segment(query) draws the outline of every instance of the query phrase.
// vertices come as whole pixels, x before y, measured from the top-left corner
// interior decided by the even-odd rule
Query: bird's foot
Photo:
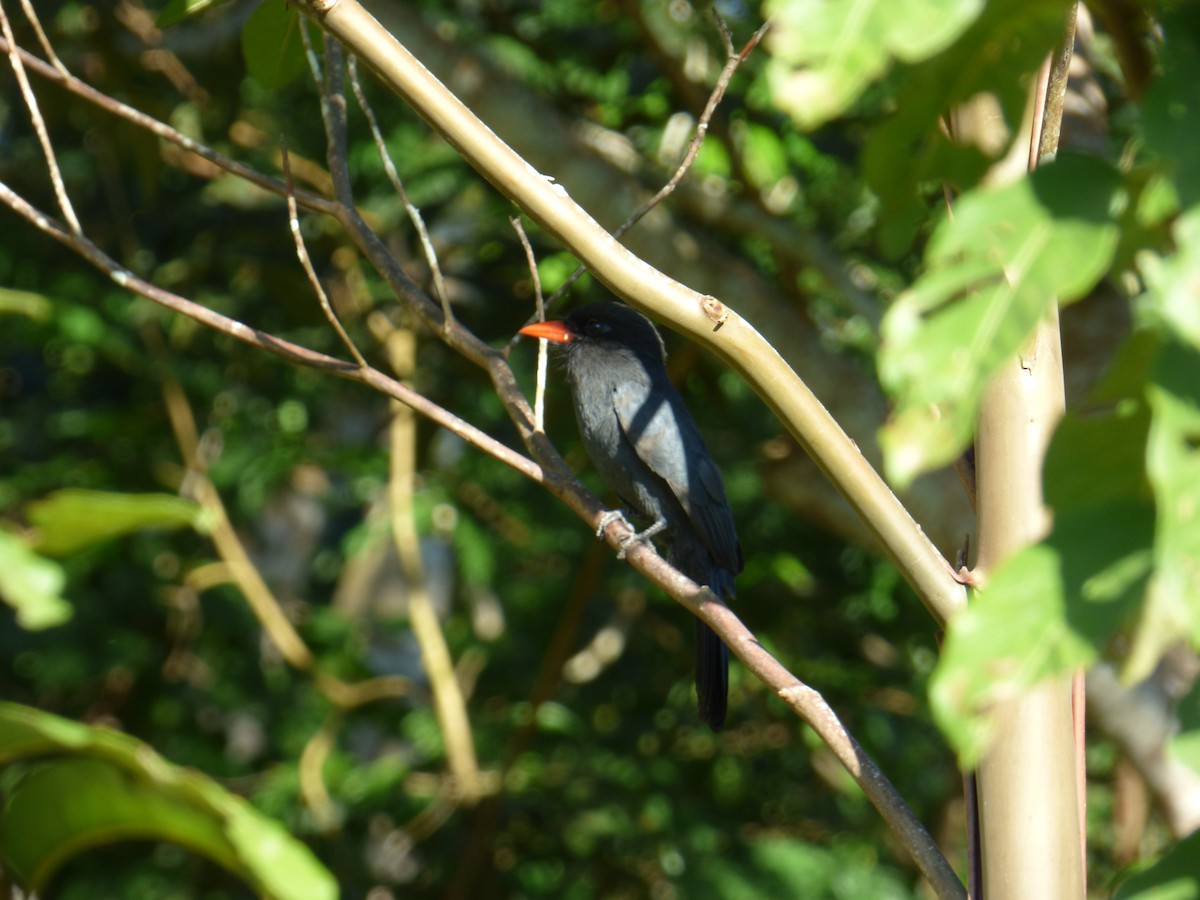
[[[598,538],[602,538],[606,528],[615,521],[620,521],[633,532],[634,528],[627,520],[622,510],[618,509],[613,509],[604,513],[599,522],[595,535]]]
[[[621,510],[610,510],[602,516],[596,533],[597,537],[602,537],[604,531],[608,525],[615,521],[620,521],[633,532],[622,539],[617,555],[618,559],[624,560],[630,548],[637,543],[650,543],[650,539],[665,529],[667,525],[665,519],[661,518],[641,532],[637,532],[629,522]]]

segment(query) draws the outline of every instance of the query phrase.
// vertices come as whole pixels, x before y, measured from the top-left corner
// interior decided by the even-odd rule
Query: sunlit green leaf
[[[1200,158],[1195,151],[1200,138],[1200,82],[1196,78],[1196,72],[1200,70],[1200,34],[1196,28],[1195,9],[1180,9],[1177,14],[1169,16],[1164,24],[1169,26],[1160,57],[1163,72],[1148,89],[1144,98],[1140,127],[1146,147],[1151,153],[1167,162],[1174,174],[1174,182],[1183,206],[1187,207],[1200,202]]]
[[[204,855],[257,887],[264,896],[281,900],[324,900],[338,896],[335,882],[306,847],[273,822],[202,774],[171,765],[140,741],[108,729],[81,725],[26,707],[0,703],[0,760],[7,766],[21,761],[28,766],[9,791],[0,818],[0,849],[4,867],[25,887],[40,892],[63,864],[86,849],[134,839],[171,841]]]
[[[1121,883],[1115,894],[1116,900],[1194,900],[1200,896],[1200,871],[1195,863],[1200,856],[1200,831],[1183,839],[1157,860],[1152,866],[1139,872]]]
[[[59,565],[35,553],[16,535],[0,530],[0,599],[16,610],[18,623],[28,630],[39,630],[55,626],[69,619],[73,612],[71,605],[61,595],[66,577]]]
[[[942,53],[901,73],[893,114],[870,134],[863,155],[863,171],[870,186],[880,200],[880,243],[886,254],[895,257],[907,250],[916,234],[918,223],[928,220],[928,201],[920,195],[924,186],[963,192],[974,187],[993,162],[1007,152],[1019,128],[1028,100],[1028,80],[1060,37],[1070,3],[1065,0],[991,0],[964,34]],[[945,128],[949,117],[966,114],[965,105],[975,117],[985,117],[990,126],[986,139],[977,128],[968,142]]]
[[[39,529],[35,543],[37,551],[56,556],[68,555],[91,545],[136,531],[159,528],[197,527],[201,520],[201,510],[195,503],[173,495],[163,494],[125,494],[66,488],[30,505],[28,512],[29,521]]]
[[[0,837],[6,866],[24,886],[41,892],[55,872],[71,858],[91,848],[125,840],[167,840],[200,852],[227,868],[236,870],[236,860],[216,817],[187,803],[180,803],[150,783],[138,780],[107,761],[85,758],[71,758],[36,764],[11,790],[0,823]]]
[[[1147,452],[1147,470],[1156,498],[1155,580],[1134,641],[1125,672],[1127,678],[1136,679],[1147,676],[1164,649],[1182,638],[1200,647],[1200,355],[1190,346],[1174,342],[1163,345],[1148,393],[1152,413]]]
[[[805,128],[819,124],[843,112],[867,86],[889,68],[894,60],[916,62],[946,47],[974,20],[984,5],[980,0],[824,0],[770,0],[765,11],[774,23],[767,39],[772,56],[772,80],[776,102]]]
[[[242,33],[243,54],[249,74],[264,87],[270,90],[277,90],[299,77],[307,65],[300,31],[305,19],[290,5],[280,0],[263,0],[244,26]]]
[[[1200,204],[1175,220],[1172,231],[1175,247],[1173,253],[1162,259],[1143,259],[1143,265],[1151,290],[1142,312],[1148,317],[1157,317],[1181,339],[1187,341],[1196,349],[1200,349]]]
[[[882,327],[884,341],[879,358],[881,379],[897,402],[897,411],[881,435],[889,477],[905,486],[918,474],[951,461],[969,444],[987,380],[1000,364],[1016,355],[1036,324],[1054,303],[1074,300],[1087,292],[1107,269],[1120,234],[1115,219],[1124,197],[1118,175],[1098,160],[1066,156],[1016,183],[999,189],[980,190],[964,196],[934,234],[925,255],[925,273],[889,310]]]

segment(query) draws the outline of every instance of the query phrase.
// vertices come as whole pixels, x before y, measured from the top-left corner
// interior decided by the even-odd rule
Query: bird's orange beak
[[[575,340],[577,336],[561,321],[546,321],[532,324],[520,329],[519,333],[525,335],[548,340],[555,343],[565,344]]]

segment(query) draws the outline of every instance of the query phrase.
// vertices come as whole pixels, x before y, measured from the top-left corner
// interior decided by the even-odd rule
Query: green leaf
[[[1124,499],[1143,499],[1148,503],[1151,496],[1144,463],[1150,420],[1150,408],[1139,398],[1130,397],[1122,400],[1105,411],[1089,410],[1069,413],[1060,423],[1050,444],[1043,470],[1044,491],[1047,505],[1058,512],[1086,508]]]
[[[1184,638],[1194,647],[1200,646],[1200,354],[1183,343],[1168,342],[1160,352],[1147,393],[1152,413],[1145,464],[1157,503],[1157,525],[1155,545],[1155,578],[1123,675],[1132,681],[1146,676],[1168,646]]]
[[[1195,863],[1200,856],[1200,832],[1196,832],[1180,841],[1150,867],[1139,872],[1121,883],[1115,894],[1116,900],[1194,900],[1200,896],[1200,870]]]
[[[13,873],[21,884],[35,891],[43,891],[54,873],[71,858],[91,848],[126,840],[166,840],[199,852],[234,872],[238,862],[217,818],[186,803],[180,803],[153,785],[133,778],[111,763],[98,759],[70,758],[35,765],[10,791],[0,823],[0,843],[3,847],[5,868]],[[46,815],[46,810],[57,810],[55,815]]]
[[[248,73],[265,88],[272,91],[282,88],[301,75],[307,66],[300,28],[304,23],[303,16],[283,0],[263,0],[247,21],[242,33],[242,49]]]
[[[60,625],[72,616],[74,608],[60,595],[66,579],[60,565],[35,554],[18,536],[0,530],[0,598],[16,611],[18,624],[29,630],[40,630]]]
[[[135,839],[168,840],[202,854],[250,883],[265,896],[282,900],[326,900],[337,896],[337,884],[306,847],[278,825],[200,773],[171,765],[138,740],[108,729],[87,726],[14,704],[0,703],[0,763],[10,766],[17,762],[28,768],[16,778],[0,818],[0,860],[25,888],[41,892],[63,864],[89,848]]]
[[[1118,174],[1100,161],[1085,157],[1065,156],[1020,181],[998,189],[983,189],[965,195],[934,233],[925,255],[925,274],[893,304],[884,319],[879,363],[881,380],[897,402],[896,412],[881,434],[888,476],[902,488],[920,473],[950,462],[970,443],[979,405],[989,377],[1001,364],[1019,352],[1038,321],[1056,301],[1066,302],[1084,295],[1107,270],[1120,234],[1115,218],[1125,198]]]
[[[773,59],[768,70],[776,102],[803,127],[810,128],[838,115],[857,99],[865,87],[884,73],[894,61],[917,62],[945,48],[978,16],[984,4],[978,0],[770,0],[765,11],[774,24],[766,39]]]
[[[1200,349],[1200,204],[1175,220],[1172,230],[1174,252],[1162,260],[1146,255],[1141,262],[1150,290],[1143,301],[1142,312],[1148,318],[1156,318],[1179,338],[1190,343],[1194,349]]]
[[[881,239],[885,253],[895,258],[906,250],[928,213],[919,193],[924,184],[948,185],[961,193],[974,187],[991,164],[1006,153],[1018,131],[1028,100],[1028,81],[1061,35],[1069,2],[1062,0],[992,0],[963,35],[946,50],[902,75],[893,116],[872,133],[863,152],[863,170],[869,185],[880,200]],[[977,145],[955,141],[946,131],[946,117],[952,110],[969,104],[975,115],[986,115],[998,124],[996,141]]]
[[[1066,626],[1065,591],[1060,555],[1053,548],[1040,544],[1021,551],[998,570],[985,591],[979,591],[971,604],[950,622],[941,657],[930,683],[931,709],[938,724],[957,751],[964,769],[973,766],[985,751],[993,735],[994,724],[990,714],[995,706],[1018,696],[1028,686],[1056,672],[1088,662],[1093,656],[1092,648]]]
[[[1163,20],[1163,33],[1167,36],[1160,55],[1162,74],[1148,89],[1143,100],[1140,126],[1144,143],[1148,151],[1162,159],[1174,170],[1174,181],[1183,206],[1187,207],[1200,202],[1200,156],[1195,152],[1200,140],[1200,81],[1196,78],[1200,69],[1200,30],[1196,26],[1195,9],[1186,9]]]
[[[35,544],[37,551],[54,556],[65,556],[87,547],[131,532],[155,528],[200,527],[202,521],[201,508],[194,502],[169,494],[124,494],[78,489],[68,489],[55,492],[43,500],[31,504],[28,510],[29,521],[39,529]]]

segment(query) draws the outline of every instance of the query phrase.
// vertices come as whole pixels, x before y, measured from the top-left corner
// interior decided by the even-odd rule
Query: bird
[[[714,462],[687,407],[668,377],[665,345],[651,321],[621,302],[588,303],[558,321],[539,322],[520,329],[520,333],[555,343],[564,359],[579,431],[592,462],[604,481],[636,515],[652,524],[627,540],[645,540],[661,533],[668,561],[685,575],[727,600],[734,598],[735,576],[743,570],[744,560],[720,470]],[[726,719],[728,688],[728,648],[708,626],[696,619],[696,684],[699,718],[715,732],[722,728]]]

